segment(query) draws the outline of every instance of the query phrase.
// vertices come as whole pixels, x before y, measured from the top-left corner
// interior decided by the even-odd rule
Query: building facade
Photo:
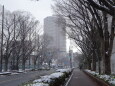
[[[66,55],[66,34],[64,30],[65,26],[62,22],[61,24],[62,20],[64,22],[66,21],[64,19],[57,16],[48,16],[50,17],[46,17],[44,20],[44,35],[46,35],[47,39],[50,39],[50,42],[49,42],[47,47],[49,48],[53,48],[56,49],[58,54],[57,55],[56,59],[58,59],[58,60],[65,57]]]

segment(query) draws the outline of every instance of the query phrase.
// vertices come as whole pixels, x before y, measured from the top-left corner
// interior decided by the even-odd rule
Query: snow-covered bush
[[[33,82],[38,83],[36,82],[40,83],[40,82],[44,83],[48,83],[48,84],[54,80],[58,78],[63,76],[64,74],[65,73],[58,72],[57,73],[53,73],[49,75],[41,76],[41,78],[33,81]]]
[[[104,75],[106,74],[102,75],[99,75],[99,73],[97,73],[94,71],[88,70],[84,70],[87,72],[101,79],[110,84],[112,85],[110,86],[115,86],[115,76],[113,75]]]
[[[67,69],[58,69],[55,71],[60,72],[64,72],[62,73],[66,72],[67,73],[72,71],[73,70],[69,68]]]
[[[66,79],[67,78],[68,78],[72,71],[71,69],[58,69],[56,73],[53,73],[49,75],[41,76],[41,78],[39,79],[37,79],[32,82],[28,84],[22,85],[25,86],[59,86],[63,84],[64,84],[64,83]]]
[[[95,71],[88,70],[84,70],[95,76],[98,76],[100,74],[95,72]]]
[[[23,86],[50,86],[48,84],[42,83],[30,83],[22,85]]]

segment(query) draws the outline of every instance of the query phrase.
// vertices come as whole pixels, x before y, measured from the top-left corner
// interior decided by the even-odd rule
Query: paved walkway
[[[88,77],[88,76],[78,69],[74,69],[73,74],[71,76],[69,81],[66,86],[99,86],[99,85]]]

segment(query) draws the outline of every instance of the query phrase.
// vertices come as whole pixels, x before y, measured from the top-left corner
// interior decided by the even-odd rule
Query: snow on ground
[[[60,72],[70,72],[72,70],[69,68],[67,69],[58,69],[55,71]]]
[[[64,75],[64,72],[68,72],[67,73],[71,71],[71,69],[58,69],[56,73],[53,73],[49,75],[41,76],[41,78],[39,79],[34,80],[33,83],[35,83],[31,86],[48,86],[48,84],[43,84],[46,83],[50,83],[52,79],[58,78]]]
[[[58,72],[56,73],[54,73],[50,75],[50,77],[51,79],[58,78],[64,74],[65,73]]]
[[[100,78],[105,80],[106,81],[110,80],[112,78],[108,75],[99,75]]]
[[[7,70],[10,72],[3,72],[5,71],[1,72],[0,71],[0,75],[9,75],[7,74],[15,75],[21,73],[28,73],[24,70],[18,69],[20,70],[11,70],[13,71]]]
[[[104,79],[102,80],[106,81],[111,84],[115,85],[115,76],[109,75],[98,75],[100,74],[90,70],[84,70],[87,72],[93,75],[95,75],[99,78]]]
[[[44,82],[45,83],[49,83],[51,81],[50,76],[46,75],[47,76],[41,76],[41,78],[39,79],[34,80],[33,82],[38,83],[40,83]]]
[[[57,73],[53,73],[49,75],[41,76],[41,78],[33,81],[33,82],[37,82],[41,83],[42,82],[47,83],[51,82],[52,79],[58,78],[64,74],[65,73],[58,72]]]
[[[48,84],[44,83],[33,83],[35,84],[31,84],[23,85],[24,86],[50,86]]]
[[[4,75],[11,74],[11,72],[0,72],[0,75]]]
[[[115,85],[115,80],[113,81],[109,81],[109,83]]]
[[[11,73],[11,75],[16,75],[20,73],[18,73]]]
[[[27,71],[25,70],[20,69],[16,72],[21,73],[25,73]]]
[[[92,74],[93,75],[99,75],[99,73],[97,73],[94,71],[88,70],[84,70]]]
[[[40,83],[36,83],[31,86],[50,86],[48,84]]]

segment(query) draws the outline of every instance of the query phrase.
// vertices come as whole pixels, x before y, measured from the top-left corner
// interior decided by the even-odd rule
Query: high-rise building
[[[60,23],[62,22],[66,22],[65,21],[63,18],[56,16],[48,16],[50,17],[46,17],[44,20],[44,35],[45,35],[51,39],[48,45],[48,48],[53,48],[57,49],[58,53],[57,59],[58,58],[59,59],[65,57],[66,55],[66,34],[64,30],[65,26],[64,23]]]

